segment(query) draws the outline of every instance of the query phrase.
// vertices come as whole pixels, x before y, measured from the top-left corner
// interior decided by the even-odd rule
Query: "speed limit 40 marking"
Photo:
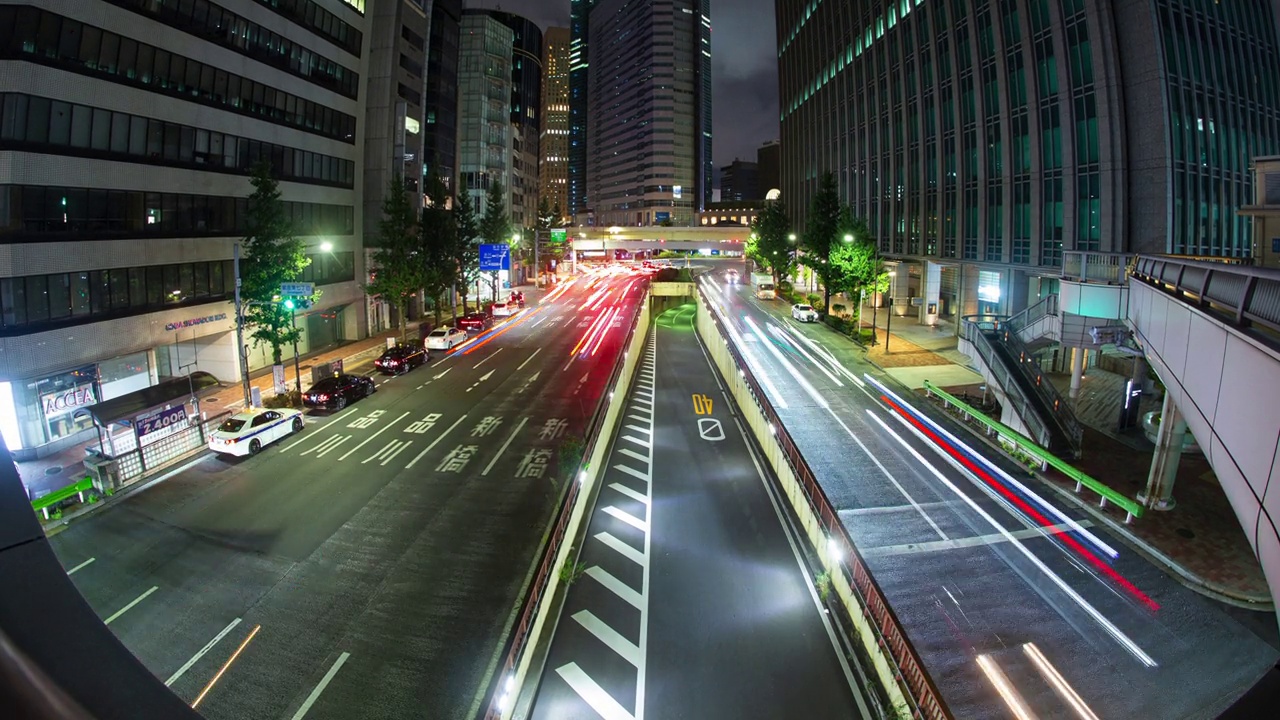
[[[697,422],[700,437],[705,440],[713,442],[725,440],[725,434],[721,421],[713,417],[699,417]],[[699,416],[707,416],[712,414],[713,404],[712,398],[703,394],[693,394],[692,398],[694,413]]]

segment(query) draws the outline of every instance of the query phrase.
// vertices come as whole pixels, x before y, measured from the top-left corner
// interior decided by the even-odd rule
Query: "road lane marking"
[[[648,456],[634,451],[627,448],[618,448],[617,450],[619,453],[643,462],[648,463]],[[647,475],[644,479],[648,480]]]
[[[495,370],[491,370],[485,374],[478,379],[473,385],[466,390],[466,392],[470,392],[480,385],[482,382],[486,381],[494,374]]]
[[[238,647],[204,688],[190,706],[194,709],[197,707],[217,683],[224,674],[261,629],[260,623],[254,628]]]
[[[505,452],[516,436],[528,421],[527,415],[517,425],[499,451],[481,473],[482,476],[487,476],[498,460]]]
[[[344,460],[349,456],[371,441],[383,432],[404,419],[410,413],[406,411],[393,421],[389,423],[353,448],[337,459],[340,461]]]
[[[640,648],[602,621],[588,610],[582,610],[571,617],[584,628],[621,657],[637,667],[639,663]]]
[[[557,669],[556,673],[604,720],[635,720],[632,715],[628,712],[576,664],[572,662]]]
[[[179,679],[233,629],[241,622],[241,618],[235,618],[220,632],[164,682],[165,686],[170,686]]]
[[[611,548],[628,559],[643,567],[647,565],[647,560],[641,552],[607,532],[602,532],[593,536],[598,540],[607,546]]]
[[[622,494],[645,505],[649,505],[649,500],[646,495],[632,489],[619,483],[611,483],[609,487]]]
[[[353,435],[333,435],[324,439],[312,447],[302,452],[301,455],[305,455],[313,453],[317,453],[318,457],[330,451],[350,438]]]
[[[928,508],[958,506],[956,502],[948,501],[921,502],[916,505],[898,505],[865,507],[839,510],[838,514],[843,516],[847,514],[852,516],[875,514],[889,514],[908,511],[915,512],[918,508]]]
[[[73,574],[94,562],[97,558],[92,557],[87,560],[77,565],[71,569],[67,571],[68,576]]]
[[[650,482],[651,478],[647,473],[643,473],[628,466],[621,464],[614,464],[614,468],[646,482]]]
[[[651,407],[653,406],[652,400],[639,397],[633,397],[633,402],[642,403]]]
[[[643,609],[643,598],[639,593],[614,576],[598,566],[592,566],[585,571],[585,575],[592,578],[598,583],[637,609]]]
[[[466,419],[467,415],[464,414],[452,425],[447,429],[443,433],[416,456],[406,467],[406,469],[412,468],[416,463],[439,443],[446,436],[461,423]]]
[[[404,441],[392,440],[374,455],[362,461],[361,464],[365,464],[375,460],[382,459],[381,466],[385,466],[410,444],[413,440]]]
[[[604,512],[633,527],[643,532],[648,533],[648,525],[647,521],[641,520],[626,512],[612,506],[608,506],[603,509]]]
[[[522,370],[537,354],[539,354],[542,348],[537,348],[527,359],[518,366],[517,365],[516,371]]]
[[[313,690],[296,713],[292,716],[292,720],[302,720],[321,694],[350,656],[349,652],[343,652],[326,673],[319,683]]]
[[[157,590],[159,586],[152,586],[152,587],[103,621],[105,625],[108,625],[134,607]]]
[[[640,422],[648,422],[649,418],[645,418],[641,416],[631,413],[625,416],[630,419],[633,419]]]
[[[431,380],[438,380],[445,376],[452,368],[452,367],[447,368],[443,371],[433,376]]]
[[[623,435],[621,439],[627,440],[634,443],[646,448],[651,448],[651,443],[648,441],[628,435]]]
[[[879,557],[931,552],[982,546],[1033,538],[1068,532],[1074,529],[1070,524],[1058,524],[1042,527],[1030,528],[1002,533],[954,538],[943,540],[872,547],[862,550],[863,557]],[[1082,520],[1078,524],[1084,527],[1091,527],[1093,522]]]
[[[491,359],[499,353],[506,348],[498,347],[494,352],[487,356],[473,367],[473,369],[477,369],[486,362]]]

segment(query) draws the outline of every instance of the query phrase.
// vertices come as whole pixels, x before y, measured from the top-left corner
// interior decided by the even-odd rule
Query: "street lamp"
[[[333,243],[329,241],[323,241],[320,246],[320,251],[327,253],[332,252],[334,248]]]
[[[851,243],[854,239],[852,234],[845,234],[843,240],[847,243]]]
[[[889,296],[888,310],[886,324],[885,354],[889,353],[890,334],[891,328],[891,323],[893,312],[893,290],[892,285],[893,279],[896,275],[895,271],[891,270],[887,273],[890,279]]]

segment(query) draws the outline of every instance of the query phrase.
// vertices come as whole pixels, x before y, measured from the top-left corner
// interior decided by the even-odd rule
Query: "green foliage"
[[[301,399],[301,395],[296,389],[292,389],[285,393],[279,393],[263,399],[262,404],[264,408],[286,408],[301,407],[302,403]]]
[[[294,236],[291,220],[286,216],[277,181],[270,175],[270,165],[264,161],[255,165],[251,180],[254,190],[248,199],[247,227],[248,233],[244,239],[245,257],[241,264],[241,296],[244,303],[243,322],[246,329],[251,329],[250,337],[271,347],[273,364],[281,364],[283,347],[299,340],[302,332],[293,326],[291,312],[276,300],[282,283],[297,281],[308,262],[302,240]]]
[[[830,310],[832,314],[842,317],[844,317],[847,310],[847,308],[844,304],[836,303],[831,306]]]
[[[829,600],[832,589],[830,574],[825,571],[815,576],[815,586],[820,598],[824,604]]]
[[[560,569],[559,574],[560,581],[567,586],[571,586],[575,582],[584,575],[587,568],[585,562],[575,562],[567,559]]]
[[[467,308],[466,299],[468,290],[479,276],[479,252],[478,241],[480,234],[473,200],[460,178],[458,194],[453,204],[454,238],[452,249],[456,270],[456,284],[461,296],[464,312]]]
[[[484,242],[492,244],[505,244],[510,241],[512,234],[510,219],[506,207],[506,190],[500,181],[495,180],[491,184],[486,196],[484,212],[479,222],[479,235]]]
[[[784,204],[779,200],[767,202],[752,224],[753,232],[746,248],[746,254],[770,272],[776,285],[783,277],[789,275],[794,265],[794,246],[789,237],[791,233],[791,222]]]
[[[811,293],[804,296],[807,302],[807,303],[824,311],[825,307],[821,306],[822,297],[815,293]]]
[[[421,282],[426,295],[431,299],[436,326],[442,322],[442,308],[457,279],[458,260],[455,247],[456,229],[453,216],[449,209],[449,195],[443,180],[433,165],[427,180],[427,206],[423,209],[419,226],[419,257],[421,264]]]
[[[388,187],[382,203],[383,216],[378,225],[378,236],[372,258],[371,281],[364,287],[368,295],[381,295],[396,307],[400,322],[402,339],[406,336],[408,323],[407,310],[409,299],[423,287],[424,266],[418,256],[421,246],[418,211],[411,202],[402,180],[393,177]]]
[[[657,253],[656,257],[660,259],[675,259],[685,257],[682,253],[670,250],[662,250]]]
[[[583,439],[576,436],[570,436],[561,443],[558,455],[558,463],[560,474],[568,481],[572,481],[582,462],[585,446]]]

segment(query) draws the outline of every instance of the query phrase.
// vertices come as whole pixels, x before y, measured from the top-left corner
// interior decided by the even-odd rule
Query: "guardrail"
[[[926,380],[923,385],[928,395],[940,398],[949,406],[956,409],[985,426],[988,435],[995,435],[1017,446],[1020,450],[1041,461],[1041,471],[1052,467],[1076,482],[1075,492],[1079,494],[1085,486],[1101,497],[1101,508],[1110,502],[1126,511],[1126,524],[1136,517],[1142,517],[1144,509],[1141,504],[1125,496],[1038,446],[1033,442],[1011,428],[986,416],[959,399]]]
[[[898,709],[908,711],[911,717],[929,720],[950,720],[951,716],[919,657],[828,498],[755,377],[750,365],[729,338],[717,313],[710,311],[713,302],[699,286],[700,314],[709,317],[738,372],[737,376],[721,367],[721,373],[731,385],[741,379],[768,428],[767,437],[777,444],[791,474],[802,493],[811,515],[819,524],[827,545],[814,548],[839,569],[841,578],[853,595],[853,607],[846,601],[844,606],[859,629],[870,632],[875,646],[882,661],[876,667],[891,676],[881,680],[892,685],[912,707]],[[738,401],[749,423],[753,421],[746,404]],[[791,497],[780,470],[778,474],[784,494]],[[793,498],[792,505],[799,511],[797,503]],[[764,432],[756,430],[757,438]],[[711,348],[714,357],[717,348]]]
[[[1134,255],[1126,253],[1109,253],[1085,251],[1064,251],[1062,277],[1069,280],[1084,282],[1098,282],[1110,284],[1123,284],[1126,280],[1126,272]]]
[[[1280,333],[1280,271],[1269,269],[1165,256],[1139,256],[1131,272],[1131,276],[1148,284],[1171,291],[1182,299],[1198,305],[1203,309],[1216,309],[1230,317],[1238,327],[1247,328],[1255,324]]]
[[[1016,314],[1008,317],[1002,323],[1012,327],[1020,333],[1046,317],[1057,317],[1059,313],[1059,296],[1055,294],[1050,294],[1035,304]]]
[[[49,519],[49,508],[62,502],[74,496],[78,496],[80,503],[85,502],[85,493],[92,490],[94,486],[91,477],[86,477],[79,481],[54,492],[31,501],[32,509],[42,512],[45,520]]]
[[[582,514],[581,509],[575,507],[582,492],[590,489],[585,480],[591,467],[591,456],[607,448],[609,440],[601,431],[612,405],[621,406],[627,389],[613,390],[629,364],[634,367],[641,353],[633,347],[641,318],[647,310],[650,295],[647,291],[637,306],[631,320],[631,326],[605,388],[600,397],[584,435],[587,440],[579,467],[565,479],[569,487],[562,497],[551,531],[544,542],[533,580],[526,594],[521,612],[510,641],[511,645],[501,670],[494,677],[494,685],[489,689],[490,701],[483,717],[493,720],[509,716],[515,705],[528,665],[526,652],[534,647],[542,626],[540,613],[548,596],[554,596],[558,583],[556,559],[569,549],[564,547],[565,539],[570,537],[575,515],[580,522]]]
[[[1049,445],[1050,432],[1043,419],[1031,407],[1030,402],[1021,387],[1013,378],[1010,371],[996,354],[985,332],[999,329],[999,323],[986,320],[973,321],[967,317],[963,319],[964,337],[975,349],[986,365],[993,379],[1005,395],[1007,401],[1018,416],[1027,426],[1034,438],[1043,445]]]

